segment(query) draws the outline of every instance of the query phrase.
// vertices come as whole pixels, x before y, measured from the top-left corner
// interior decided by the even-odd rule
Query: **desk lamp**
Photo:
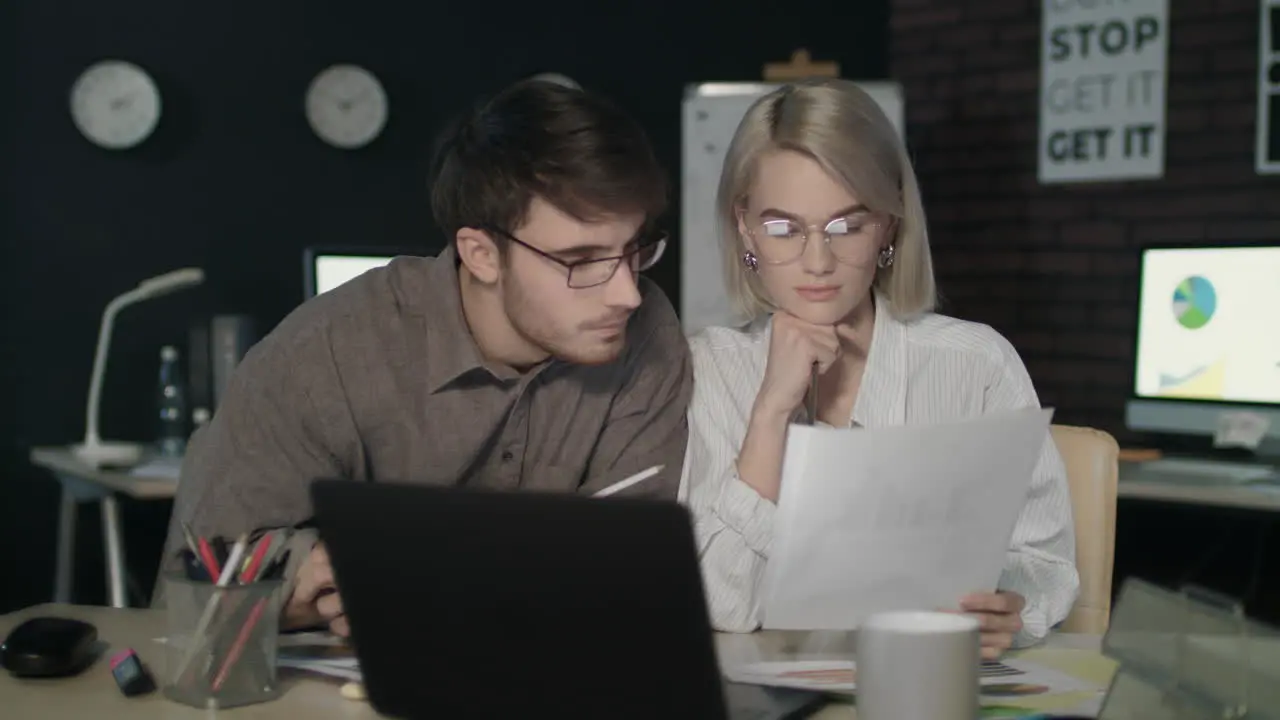
[[[103,378],[111,341],[111,336],[116,315],[125,307],[203,283],[205,273],[199,268],[183,268],[142,281],[138,286],[114,298],[107,304],[102,317],[93,366],[86,413],[86,431],[83,443],[73,446],[72,450],[77,459],[93,467],[108,466],[128,466],[138,464],[142,455],[142,444],[100,440],[98,427],[99,409]]]

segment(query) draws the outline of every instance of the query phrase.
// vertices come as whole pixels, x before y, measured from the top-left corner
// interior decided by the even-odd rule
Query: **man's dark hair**
[[[543,80],[525,80],[510,86],[466,115],[443,137],[433,164],[431,203],[435,219],[451,243],[459,229],[495,227],[511,233],[523,222],[533,196],[539,197],[577,219],[590,222],[611,215],[642,213],[651,222],[667,207],[666,178],[641,127],[623,111],[603,97]]]

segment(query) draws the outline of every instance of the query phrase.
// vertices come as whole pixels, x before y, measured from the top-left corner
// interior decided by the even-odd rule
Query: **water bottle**
[[[162,455],[172,457],[180,457],[185,450],[187,436],[186,427],[186,399],[179,367],[179,354],[174,346],[163,346],[160,351],[161,360],[159,376],[158,408],[160,424],[158,441],[159,449]]]

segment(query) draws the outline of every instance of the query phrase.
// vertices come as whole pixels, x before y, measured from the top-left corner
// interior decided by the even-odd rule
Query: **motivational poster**
[[[1038,172],[1041,184],[1157,178],[1163,176],[1166,135],[1166,85],[1168,46],[1168,0],[1043,0]]]

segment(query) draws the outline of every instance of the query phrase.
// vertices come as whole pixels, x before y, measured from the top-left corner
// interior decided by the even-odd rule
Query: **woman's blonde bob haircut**
[[[759,159],[768,152],[782,150],[797,152],[814,159],[873,213],[892,218],[890,242],[895,246],[892,266],[877,269],[873,287],[888,299],[893,316],[904,320],[935,309],[936,291],[924,211],[916,178],[900,135],[874,99],[853,82],[839,79],[816,79],[785,85],[754,102],[739,125],[727,153],[718,190],[717,209],[728,292],[738,309],[750,320],[777,310],[756,274],[745,267],[742,257],[746,249],[739,232],[738,213],[745,207]]]

